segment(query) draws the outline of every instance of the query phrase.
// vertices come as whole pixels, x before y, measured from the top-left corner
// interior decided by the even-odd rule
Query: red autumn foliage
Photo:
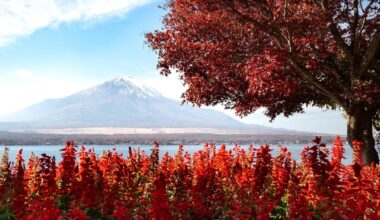
[[[20,149],[17,156],[15,161],[15,165],[13,168],[12,178],[13,180],[12,184],[14,188],[12,197],[13,197],[12,209],[18,214],[23,214],[25,209],[26,193],[26,182],[24,178],[25,169],[24,160],[22,157],[22,149]]]
[[[380,0],[323,0],[319,1],[299,0],[169,0],[163,7],[166,14],[162,20],[163,28],[145,35],[149,46],[158,53],[158,66],[163,76],[178,72],[187,89],[183,96],[184,100],[199,105],[211,105],[222,104],[228,109],[234,109],[238,115],[247,115],[261,108],[266,108],[265,114],[272,119],[281,114],[289,116],[296,112],[302,112],[307,105],[319,107],[335,108],[339,107],[347,114],[348,124],[347,134],[349,141],[356,140],[363,142],[362,154],[364,158],[364,164],[379,163],[379,159],[375,149],[372,133],[373,122],[380,113]]]
[[[118,219],[319,219],[380,219],[380,167],[376,165],[363,167],[360,152],[361,143],[355,142],[356,149],[352,165],[342,165],[342,159],[344,151],[342,140],[338,137],[330,150],[321,142],[320,138],[316,138],[313,146],[304,148],[301,162],[294,161],[286,148],[280,147],[278,156],[271,156],[272,149],[268,145],[257,148],[251,146],[247,148],[236,146],[230,151],[223,144],[219,149],[214,145],[206,144],[202,150],[190,155],[180,146],[177,155],[171,156],[167,153],[159,159],[159,145],[155,144],[150,156],[137,149],[129,149],[127,158],[115,151],[105,152],[100,156],[84,147],[77,153],[75,144],[70,141],[62,151],[62,160],[56,167],[55,159],[43,154],[40,158],[32,154],[25,168],[21,149],[14,162],[11,166],[5,152],[0,169],[0,188],[4,193],[0,194],[0,217],[23,219]],[[332,151],[331,157],[328,150]]]

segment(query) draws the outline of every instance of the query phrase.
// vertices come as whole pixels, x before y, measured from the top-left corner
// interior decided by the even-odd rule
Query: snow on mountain
[[[101,95],[99,94],[106,95],[116,95],[135,96],[139,98],[146,99],[150,97],[156,97],[161,96],[158,91],[155,90],[146,86],[140,81],[138,79],[131,77],[126,78],[116,78],[103,84],[96,86],[90,88],[74,95],[82,96]]]
[[[218,111],[198,108],[188,105],[182,105],[178,102],[164,97],[157,91],[145,85],[134,78],[116,78],[112,80],[63,98],[46,100],[40,103],[27,107],[0,119],[1,122],[7,122],[7,126],[15,124],[17,128],[80,128],[103,127],[134,128],[202,128],[225,129],[254,130],[260,133],[265,132],[279,132],[279,129],[275,129],[263,126],[255,125],[248,125],[240,122]]]

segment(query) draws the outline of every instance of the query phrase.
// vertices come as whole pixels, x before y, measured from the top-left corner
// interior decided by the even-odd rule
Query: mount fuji
[[[0,130],[19,129],[58,129],[107,128],[115,128],[144,129],[156,129],[169,128],[178,133],[187,133],[193,131],[204,131],[204,133],[211,132],[218,130],[233,130],[245,133],[289,133],[290,131],[257,125],[249,125],[238,121],[216,110],[198,108],[186,104],[182,105],[177,101],[164,97],[157,91],[144,85],[134,78],[116,78],[112,80],[63,98],[46,100],[34,105],[25,108],[1,118]]]

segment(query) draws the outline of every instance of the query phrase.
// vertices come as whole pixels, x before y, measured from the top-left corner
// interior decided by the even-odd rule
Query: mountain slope
[[[270,131],[278,131],[278,129],[273,129],[268,127],[255,125],[248,125],[235,120],[224,114],[215,110],[195,108],[189,105],[182,105],[178,102],[164,97],[155,90],[142,85],[133,79],[127,79],[117,78],[64,98],[47,100],[16,112],[0,119],[3,122],[7,122],[10,127],[14,126],[18,128],[73,128],[106,127],[143,128],[207,128],[230,129]]]

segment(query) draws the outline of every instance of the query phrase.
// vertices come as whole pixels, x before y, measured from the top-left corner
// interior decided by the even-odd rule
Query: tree
[[[237,114],[243,116],[251,113],[261,107],[267,108],[265,114],[272,119],[281,114],[289,116],[297,112],[302,112],[305,106],[316,106],[324,108],[341,109],[347,114],[347,134],[350,144],[354,139],[363,142],[362,154],[365,164],[378,163],[379,159],[374,146],[374,139],[372,133],[374,117],[380,108],[380,0],[374,0],[214,0],[169,0],[164,7],[167,13],[163,20],[163,28],[146,35],[148,43],[159,55],[158,67],[163,75],[167,75],[174,71],[180,72],[182,81],[188,86],[183,96],[184,100],[199,105],[209,105],[222,104],[228,109],[235,109]]]

